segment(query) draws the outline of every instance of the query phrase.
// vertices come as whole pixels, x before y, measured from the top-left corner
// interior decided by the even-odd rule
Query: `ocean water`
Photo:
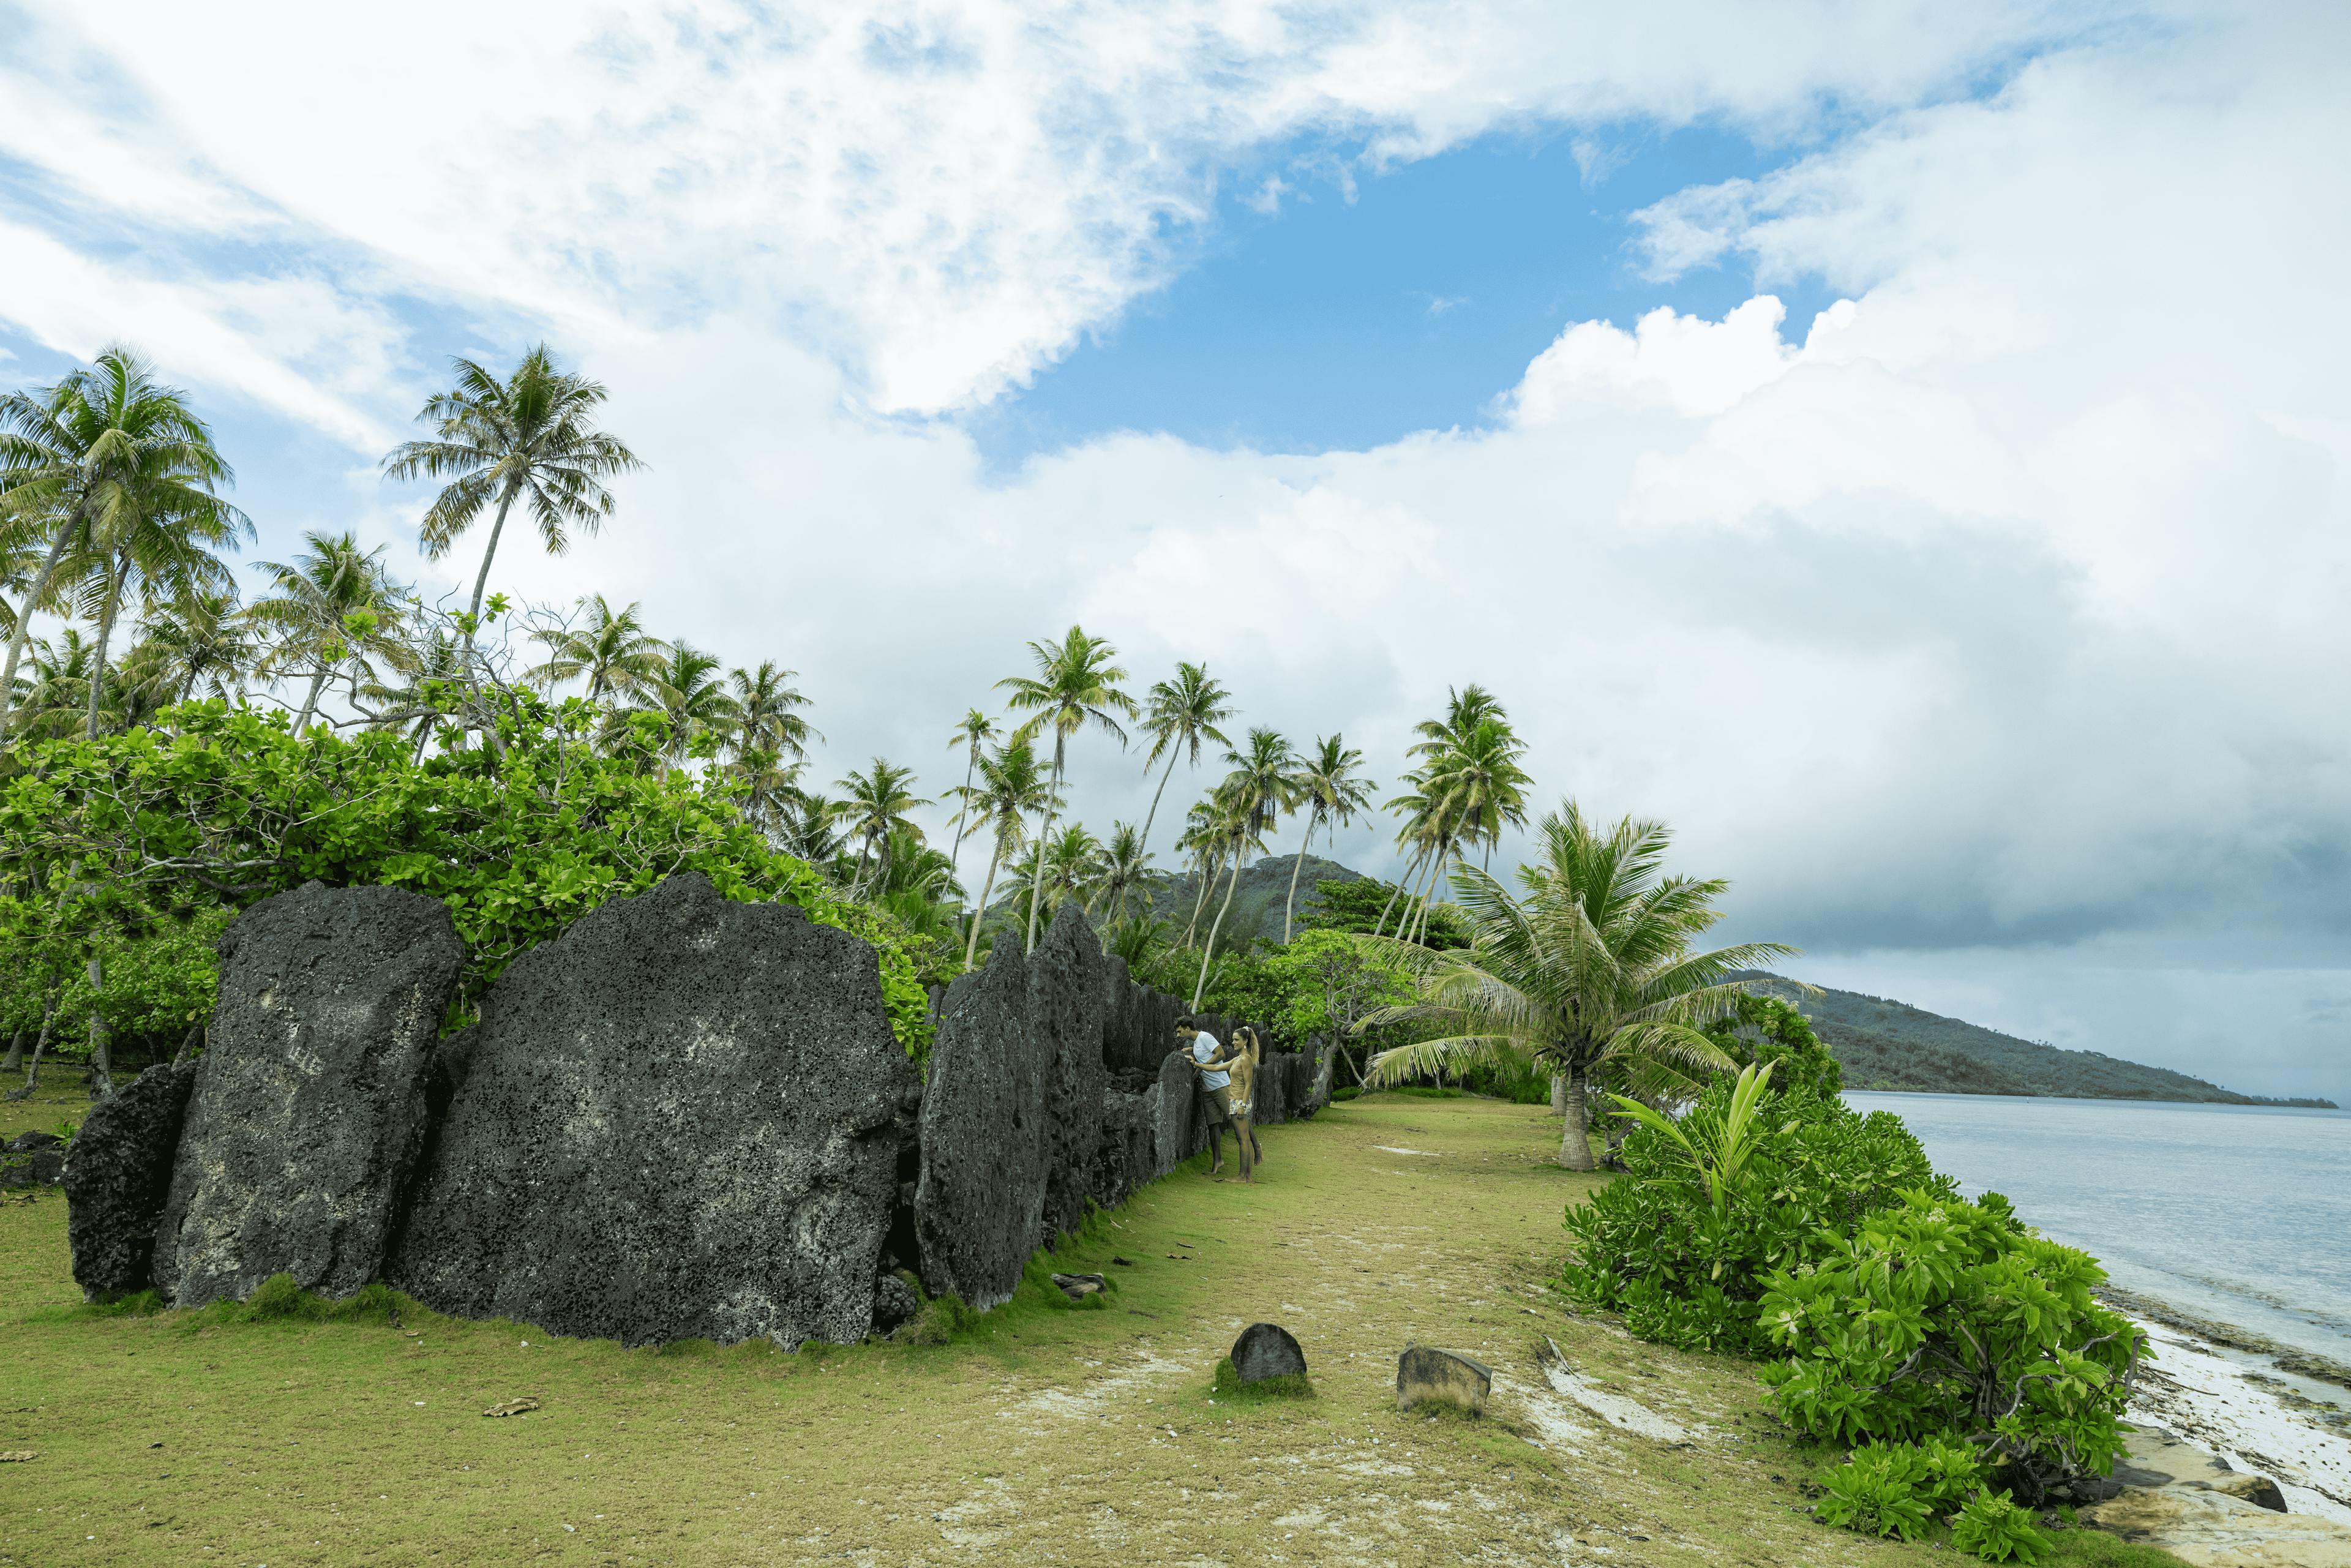
[[[2044,1235],[2097,1256],[2116,1286],[2343,1363],[2351,1363],[2351,1113],[2238,1106],[1854,1092],[1845,1099],[1860,1110],[1892,1110],[1908,1124],[1937,1167],[1957,1177],[1968,1196],[1999,1190]]]

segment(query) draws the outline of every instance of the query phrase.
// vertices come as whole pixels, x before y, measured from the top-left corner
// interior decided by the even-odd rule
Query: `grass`
[[[1559,1213],[1597,1182],[1552,1165],[1558,1125],[1538,1107],[1374,1093],[1262,1134],[1268,1159],[1255,1186],[1208,1180],[1197,1163],[1151,1186],[1036,1265],[1011,1303],[982,1316],[933,1302],[934,1341],[780,1351],[764,1343],[644,1348],[550,1337],[526,1324],[445,1320],[383,1292],[331,1304],[274,1287],[266,1301],[187,1312],[83,1305],[69,1278],[61,1197],[0,1204],[0,1447],[41,1456],[0,1468],[0,1563],[346,1564],[1131,1562],[1285,1563],[1950,1564],[1950,1554],[1833,1531],[1807,1518],[1801,1486],[1826,1456],[1791,1443],[1769,1418],[1750,1365],[1637,1343],[1609,1321],[1575,1315],[1547,1286],[1564,1246]],[[1457,1349],[1496,1368],[1498,1390],[1483,1421],[1437,1421],[1395,1409],[1395,1355],[1412,1342]],[[1239,1331],[1259,1319],[1289,1327],[1307,1353],[1312,1397],[1230,1396],[1215,1379]],[[1692,1427],[1695,1442],[1675,1448],[1620,1431],[1549,1391],[1541,1364],[1551,1340],[1584,1377]],[[1042,1273],[1102,1272],[1117,1289],[1073,1308]],[[2054,1562],[2140,1568],[2163,1557],[2062,1555],[2106,1544],[2066,1531]],[[485,1420],[484,1409],[523,1395],[542,1402],[534,1415]]]

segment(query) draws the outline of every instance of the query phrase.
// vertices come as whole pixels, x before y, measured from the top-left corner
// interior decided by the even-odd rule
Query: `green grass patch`
[[[2047,1532],[2053,1548],[2040,1561],[2040,1568],[2184,1568],[2183,1559],[2149,1544],[2128,1542],[2108,1531],[2092,1529],[2071,1529]]]
[[[1229,1355],[1217,1363],[1210,1395],[1221,1402],[1273,1404],[1285,1401],[1314,1398],[1317,1391],[1307,1375],[1289,1375],[1263,1379],[1252,1384],[1242,1384]]]

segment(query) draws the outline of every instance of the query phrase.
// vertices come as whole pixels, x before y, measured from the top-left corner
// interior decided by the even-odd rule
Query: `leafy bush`
[[[779,852],[737,810],[732,784],[606,753],[588,743],[598,714],[577,698],[555,706],[529,697],[501,727],[501,745],[417,761],[396,733],[290,733],[285,718],[212,701],[182,706],[161,716],[179,727],[46,743],[12,753],[0,775],[0,943],[55,982],[81,966],[89,952],[181,922],[203,923],[314,878],[335,886],[392,883],[442,899],[469,950],[463,998],[469,1006],[517,956],[609,899],[641,893],[675,870],[699,870],[729,899],[787,902],[877,946],[885,1007],[900,1042],[917,1056],[928,1047],[926,1003],[903,928],[883,912],[846,899],[804,862]],[[104,987],[104,1014],[170,1011],[190,977],[179,971],[150,987],[131,975]]]
[[[1844,1089],[1841,1066],[1802,1012],[1780,998],[1750,992],[1741,996],[1732,1015],[1705,1032],[1737,1063],[1772,1070],[1774,1083],[1783,1092],[1803,1088],[1824,1099],[1835,1098]]]
[[[1952,1521],[1953,1546],[1986,1561],[2036,1563],[2049,1549],[2051,1542],[2034,1525],[2032,1511],[2015,1503],[2007,1491],[1980,1491],[1961,1508]]]
[[[2092,1299],[2105,1273],[2087,1254],[2050,1241],[2018,1223],[2005,1199],[1993,1193],[1972,1204],[1944,1192],[1917,1190],[1844,1233],[1823,1233],[1813,1257],[1769,1276],[1760,1312],[1765,1332],[1791,1358],[1765,1372],[1781,1416],[1803,1434],[1847,1441],[1913,1442],[1936,1434],[1956,1434],[1981,1452],[1986,1465],[2037,1500],[2050,1483],[2085,1471],[2108,1472],[2122,1443],[2119,1423],[2142,1339],[2141,1330]]]
[[[1855,1451],[1843,1465],[1823,1473],[1820,1479],[1825,1493],[1815,1507],[1815,1514],[1826,1522],[1861,1533],[1914,1541],[1925,1535],[1932,1516],[1928,1501],[1919,1496],[1914,1480],[1917,1450],[1908,1446],[1871,1445]]]
[[[1736,1169],[1719,1181],[1674,1136],[1651,1124],[1635,1129],[1620,1150],[1628,1173],[1567,1211],[1564,1225],[1581,1245],[1564,1272],[1567,1290],[1586,1305],[1622,1312],[1634,1333],[1682,1347],[1762,1354],[1771,1344],[1756,1316],[1765,1281],[1773,1270],[1794,1270],[1826,1253],[1831,1235],[1846,1233],[1909,1186],[1952,1193],[1898,1117],[1881,1111],[1864,1116],[1836,1100],[1802,1087],[1753,1099]],[[1693,1146],[1717,1149],[1728,1130],[1739,1085],[1724,1080],[1710,1086],[1677,1126]]]

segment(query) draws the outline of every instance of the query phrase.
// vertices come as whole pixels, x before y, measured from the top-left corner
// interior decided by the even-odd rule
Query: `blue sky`
[[[971,418],[971,426],[997,465],[1114,431],[1162,431],[1204,445],[1305,453],[1378,445],[1416,431],[1476,425],[1568,322],[1601,319],[1626,326],[1658,306],[1716,318],[1753,293],[1751,267],[1702,267],[1667,281],[1651,275],[1635,246],[1632,214],[1689,186],[1761,175],[1800,150],[1759,145],[1729,129],[1617,127],[1587,145],[1588,170],[1572,135],[1499,134],[1427,159],[1345,179],[1295,171],[1314,162],[1308,146],[1279,149],[1265,167],[1293,172],[1274,212],[1261,209],[1264,172],[1238,172],[1221,183],[1215,223],[1175,281],[1137,302],[1032,383]],[[1796,340],[1831,298],[1816,277],[1774,280]]]

